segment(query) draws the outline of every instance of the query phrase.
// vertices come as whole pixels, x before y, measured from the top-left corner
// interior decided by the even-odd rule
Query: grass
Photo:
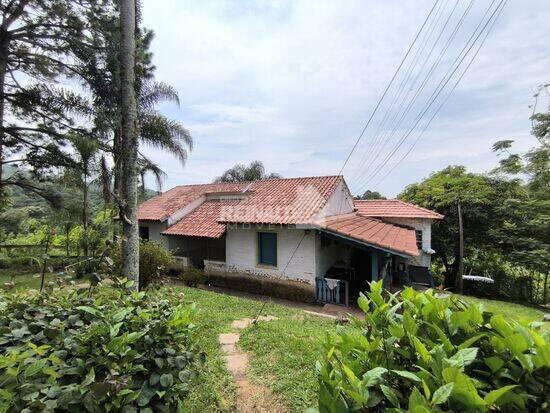
[[[505,317],[520,321],[530,322],[535,321],[542,321],[545,313],[541,310],[536,308],[516,303],[499,301],[468,296],[461,296],[461,298],[470,303],[478,305],[483,307],[485,311],[503,314]],[[544,328],[550,328],[550,325],[546,324]]]
[[[268,300],[262,313],[277,316],[278,320],[252,326],[242,332],[239,344],[250,356],[250,373],[252,382],[270,387],[282,405],[280,411],[301,412],[306,408],[316,404],[317,382],[315,370],[315,362],[319,357],[321,350],[321,340],[325,333],[334,327],[334,322],[328,319],[307,315],[302,310],[283,306]],[[217,340],[219,333],[232,331],[230,324],[234,320],[258,315],[262,302],[190,288],[177,286],[165,286],[158,290],[160,295],[176,302],[196,303],[198,308],[196,317],[197,335],[201,348],[205,351],[208,362],[192,387],[191,393],[183,408],[187,412],[218,412],[233,411],[235,402],[235,388],[230,375],[225,368],[224,362]]]
[[[8,283],[14,282],[16,290],[33,289],[39,289],[41,280],[39,273],[26,271],[16,271],[4,269],[0,269],[0,288],[5,288],[5,284]],[[46,282],[51,281],[55,279],[55,274],[46,274]]]

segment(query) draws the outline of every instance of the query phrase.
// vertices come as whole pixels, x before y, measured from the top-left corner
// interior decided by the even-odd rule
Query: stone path
[[[248,354],[240,349],[237,345],[240,338],[240,333],[223,333],[219,335],[218,340],[225,358],[227,368],[233,377],[237,387],[236,411],[240,413],[258,412],[263,413],[280,412],[284,410],[277,401],[270,389],[265,386],[251,383],[248,377]],[[241,330],[253,325],[254,320],[250,318],[238,319],[231,324],[232,329]],[[273,316],[259,316],[256,322],[266,322],[278,319]]]

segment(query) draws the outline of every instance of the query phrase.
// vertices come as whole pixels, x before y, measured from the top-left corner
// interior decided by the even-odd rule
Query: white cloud
[[[181,109],[166,108],[167,114],[180,120],[190,129],[195,140],[195,149],[184,169],[168,156],[154,150],[145,149],[170,175],[165,185],[209,181],[234,164],[260,159],[268,170],[290,176],[336,173],[431,5],[432,1],[289,1],[218,1],[144,0],[144,24],[156,32],[153,48],[158,79],[172,84],[180,92]],[[447,105],[408,158],[377,189],[392,196],[406,185],[447,164],[462,163],[478,170],[490,169],[496,162],[490,148],[493,141],[506,137],[520,137],[524,148],[529,140],[528,106],[531,102],[531,88],[548,80],[547,68],[550,62],[546,47],[550,33],[550,4],[543,0],[528,2],[510,2],[478,58]],[[372,149],[368,135],[350,165],[359,165],[364,153]],[[490,2],[479,2],[478,8],[472,11],[470,25],[479,19],[481,10]],[[354,168],[345,173],[353,185]],[[359,185],[352,190],[362,190]]]

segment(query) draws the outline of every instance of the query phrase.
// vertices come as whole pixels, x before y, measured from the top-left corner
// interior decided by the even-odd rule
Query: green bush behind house
[[[508,321],[502,316],[480,311],[476,306],[469,306],[454,298],[437,298],[431,290],[423,293],[407,288],[398,296],[383,292],[381,282],[371,283],[371,291],[367,297],[362,295],[358,302],[365,315],[363,319],[354,319],[351,325],[338,327],[337,334],[327,337],[325,357],[318,365],[320,381],[319,408],[321,412],[372,411],[449,412],[523,411],[547,411],[550,407],[550,344],[547,334],[541,333],[539,322],[528,325]]]
[[[44,296],[30,293],[0,295],[0,412],[42,411],[101,412],[107,411],[126,412],[174,412],[187,393],[189,380],[194,376],[199,361],[192,332],[193,308],[188,306],[172,306],[167,301],[150,299],[146,294],[117,289],[91,296],[83,293],[60,291]]]

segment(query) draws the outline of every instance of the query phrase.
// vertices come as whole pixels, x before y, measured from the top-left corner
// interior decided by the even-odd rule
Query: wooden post
[[[372,250],[371,253],[371,277],[373,282],[378,280],[379,276],[378,263],[378,255],[376,251]]]
[[[455,289],[457,293],[462,294],[463,292],[463,284],[464,262],[464,249],[463,228],[462,215],[460,201],[458,201],[457,206],[458,217],[459,235],[459,248],[458,267],[457,274],[455,282]]]

